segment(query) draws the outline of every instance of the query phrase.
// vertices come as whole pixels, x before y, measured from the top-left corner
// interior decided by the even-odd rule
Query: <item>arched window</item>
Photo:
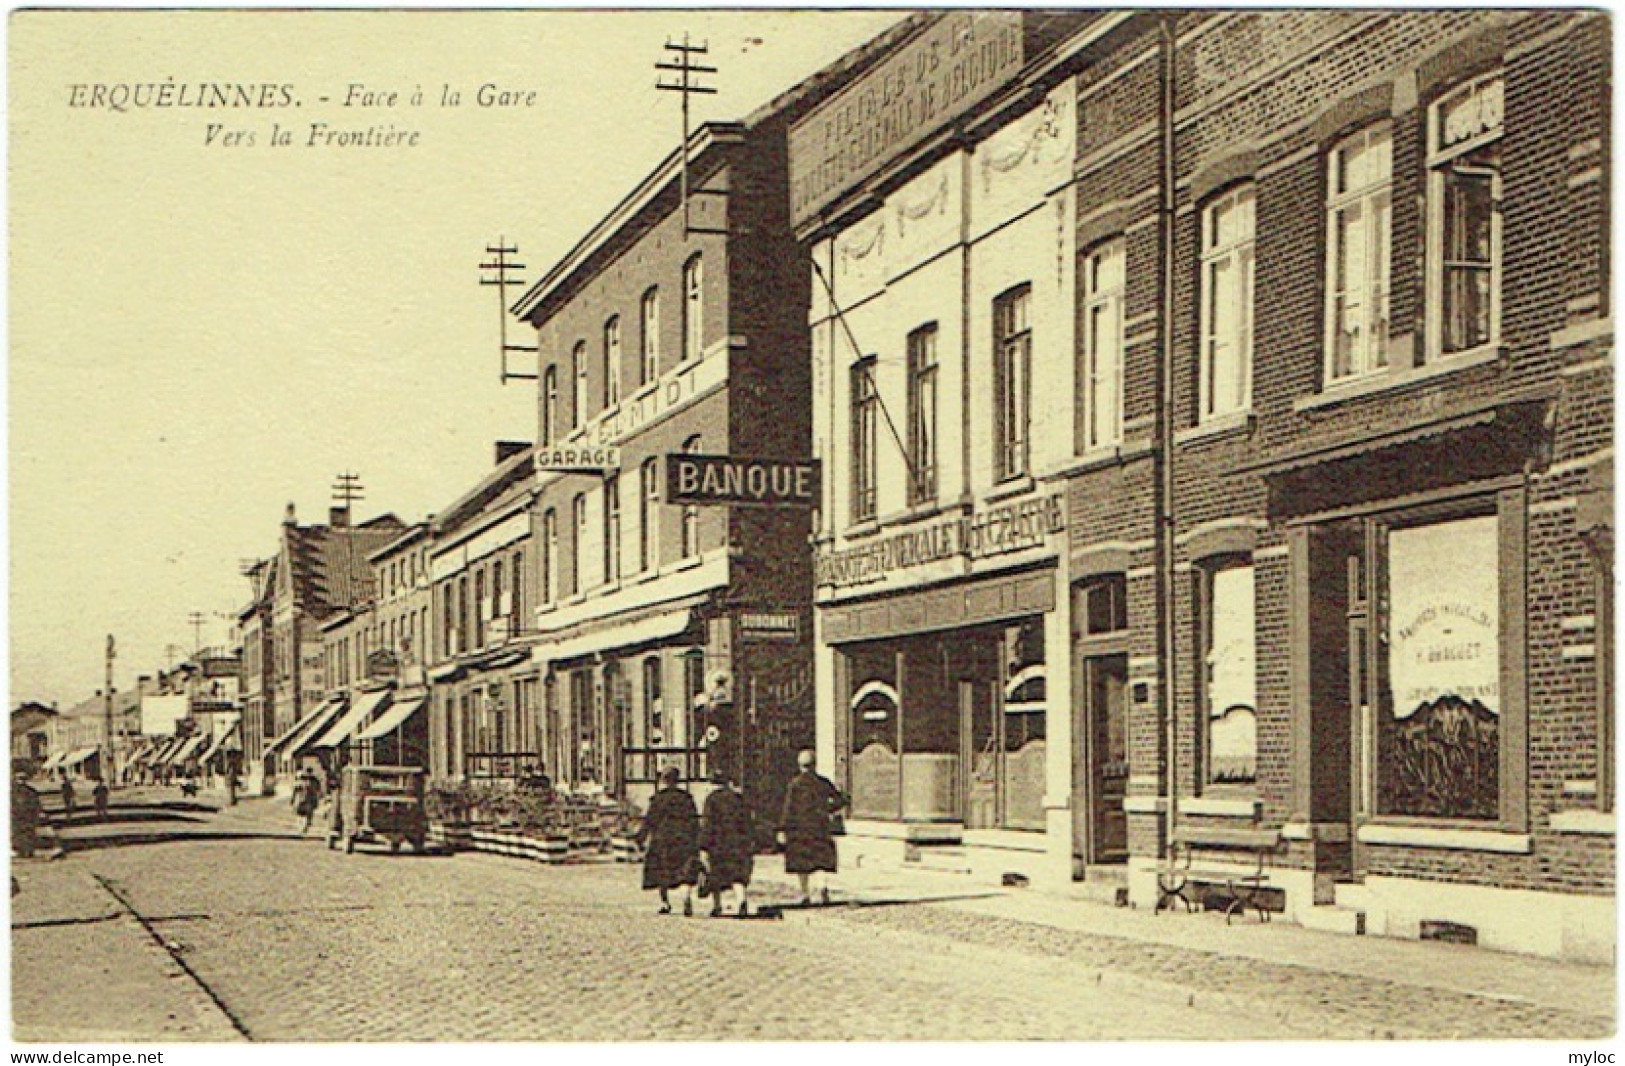
[[[573,428],[579,428],[584,425],[587,415],[588,393],[588,372],[586,343],[582,341],[577,343],[572,356],[574,385],[573,396]]]
[[[683,361],[698,358],[704,352],[703,263],[701,255],[695,254],[684,266],[683,330]]]
[[[541,441],[544,445],[553,442],[561,427],[559,422],[557,366],[550,364],[543,372],[541,392]]]
[[[681,559],[695,558],[699,553],[698,507],[691,504],[683,506],[681,525]],[[701,436],[695,435],[685,440],[682,451],[687,454],[699,454],[701,447]]]
[[[642,377],[641,384],[647,384],[655,380],[659,374],[660,348],[660,315],[658,287],[652,287],[644,293],[641,303],[641,329],[640,346]]]
[[[619,403],[620,395],[622,353],[620,324],[618,316],[612,316],[604,325],[604,407],[613,407]]]
[[[657,458],[649,458],[642,464],[639,497],[639,571],[647,571],[657,566],[658,562],[659,462]]]

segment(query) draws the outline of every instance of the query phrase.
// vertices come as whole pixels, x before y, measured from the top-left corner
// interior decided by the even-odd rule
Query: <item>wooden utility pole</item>
[[[113,682],[116,647],[114,636],[108,633],[106,640],[105,657],[105,681],[103,693],[104,711],[104,739],[100,769],[103,781],[110,783],[112,779],[113,715]]]
[[[685,241],[690,234],[689,145],[691,128],[689,99],[691,95],[715,95],[717,88],[699,84],[692,79],[694,75],[717,74],[717,68],[692,62],[694,56],[708,54],[707,43],[692,44],[686,31],[681,43],[669,41],[664,45],[665,50],[674,54],[676,61],[657,62],[654,67],[659,71],[672,71],[681,77],[672,84],[657,77],[656,89],[681,93],[682,133],[680,191]]]
[[[524,264],[507,258],[518,253],[518,245],[507,245],[500,236],[495,245],[486,245],[486,252],[491,258],[480,264],[480,269],[487,274],[481,278],[480,285],[496,287],[499,316],[499,379],[502,384],[514,379],[535,380],[540,376],[536,373],[511,372],[508,367],[509,352],[538,353],[539,346],[512,344],[507,339],[508,302],[507,291],[511,287],[523,284],[516,272],[524,270]]]

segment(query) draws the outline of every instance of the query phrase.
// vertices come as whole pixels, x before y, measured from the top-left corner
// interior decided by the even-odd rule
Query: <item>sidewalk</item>
[[[1102,983],[1125,984],[1195,1005],[1228,1006],[1285,1014],[1308,986],[1317,1000],[1336,1001],[1367,1024],[1370,1037],[1406,1036],[1407,1021],[1432,1025],[1450,1003],[1492,1001],[1514,1030],[1547,1015],[1555,1027],[1551,1037],[1613,1034],[1618,1003],[1614,970],[1450,944],[1334,934],[1287,923],[1239,919],[1228,927],[1219,914],[1172,912],[1154,914],[1023,888],[1003,888],[956,874],[882,867],[842,871],[832,883],[832,911],[788,912],[813,915],[822,913],[1034,953],[1078,957],[1097,969]],[[783,873],[777,857],[757,859],[756,898],[780,903],[796,896],[795,879]],[[1435,1002],[1426,1019],[1404,1016],[1413,1003]],[[1388,1003],[1401,1005],[1387,1026]]]
[[[13,1040],[25,1042],[237,1042],[243,1039],[220,1009],[176,961],[93,875],[84,863],[71,859],[13,859],[12,870],[21,892],[12,898],[11,924]],[[92,1020],[111,1016],[138,1019],[134,1025],[107,1032]]]

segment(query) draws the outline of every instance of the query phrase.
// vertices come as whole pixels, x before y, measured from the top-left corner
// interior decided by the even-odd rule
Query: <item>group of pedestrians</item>
[[[671,892],[681,890],[683,915],[693,915],[693,894],[697,885],[712,898],[711,916],[723,915],[723,896],[730,891],[737,892],[737,916],[750,915],[747,891],[753,874],[756,839],[754,822],[742,796],[724,772],[716,773],[702,813],[687,790],[680,787],[680,774],[674,766],[662,770],[637,839],[646,846],[642,888],[659,892],[661,914],[672,913]],[[834,873],[837,868],[836,831],[847,800],[831,781],[816,773],[813,752],[803,750],[798,756],[798,774],[788,783],[776,837],[784,852],[785,871],[798,876],[801,905],[813,903],[813,875]],[[817,890],[818,902],[829,903],[828,885],[822,883]]]

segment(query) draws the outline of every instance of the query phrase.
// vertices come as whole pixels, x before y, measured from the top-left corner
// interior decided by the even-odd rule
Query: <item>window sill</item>
[[[678,560],[668,567],[663,569],[661,573],[675,573],[697,568],[703,561],[703,554],[695,554]]]
[[[1614,813],[1587,809],[1576,809],[1554,812],[1550,815],[1550,827],[1553,832],[1562,834],[1612,836],[1616,835],[1616,821]]]
[[[1031,492],[1035,487],[1035,479],[1030,475],[1020,475],[998,483],[984,494],[984,500],[989,503]]]
[[[1063,479],[1093,470],[1121,464],[1128,461],[1152,454],[1153,448],[1149,441],[1140,440],[1096,449],[1085,453],[1060,468],[1042,474],[1041,478],[1046,481]]]
[[[868,518],[858,522],[852,523],[845,531],[843,536],[847,539],[860,539],[878,533],[881,527],[878,519]]]
[[[1503,358],[1506,350],[1498,345],[1490,345],[1460,353],[1418,366],[1366,375],[1354,380],[1326,387],[1319,394],[1294,400],[1293,409],[1299,412],[1332,406],[1358,398],[1400,389],[1494,362]]]
[[[1174,435],[1175,445],[1183,445],[1245,432],[1250,433],[1255,425],[1254,413],[1249,409],[1210,418],[1200,424],[1177,431]]]
[[[1526,833],[1514,833],[1497,830],[1452,828],[1389,824],[1367,824],[1359,827],[1356,836],[1359,843],[1421,848],[1475,851],[1511,854],[1529,854],[1532,850],[1531,836]]]
[[[1612,339],[1613,331],[1612,317],[1607,317],[1579,323],[1557,330],[1551,334],[1549,340],[1550,348],[1555,351],[1575,347],[1595,341]]]
[[[1178,805],[1178,813],[1214,817],[1237,818],[1256,820],[1261,813],[1261,800],[1254,798],[1191,797],[1181,799]]]

